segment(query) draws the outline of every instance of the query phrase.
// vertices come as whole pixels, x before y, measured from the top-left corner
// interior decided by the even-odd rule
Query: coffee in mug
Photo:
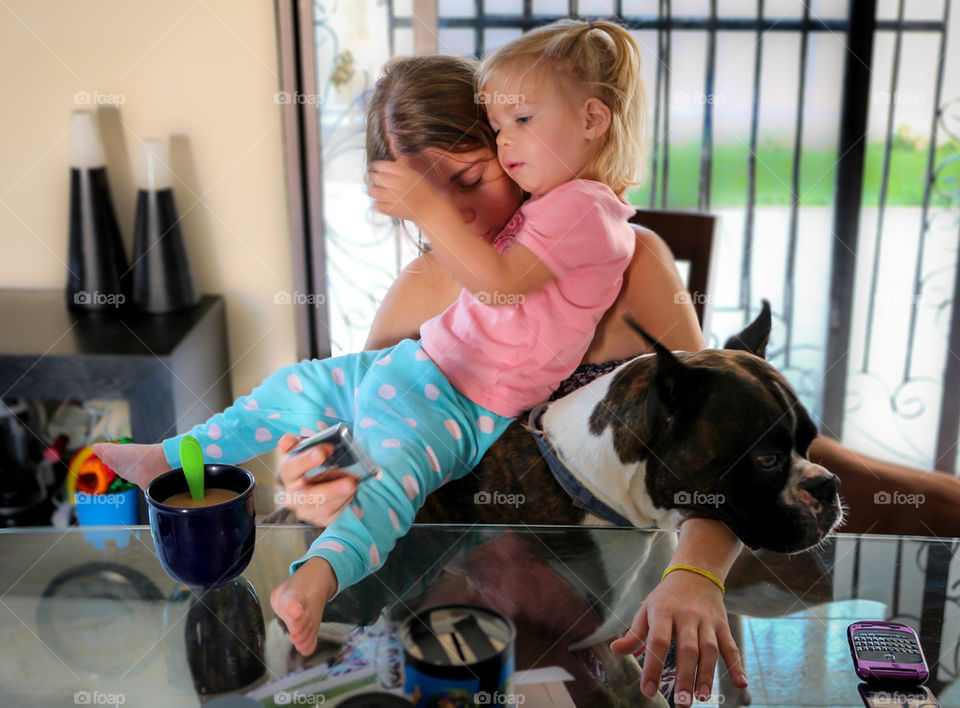
[[[151,534],[160,564],[172,578],[192,588],[210,589],[229,583],[246,569],[253,555],[256,533],[254,498],[255,479],[249,471],[235,466],[208,462],[204,467],[204,485],[208,495],[191,508],[174,506],[179,494],[185,504],[193,504],[183,470],[179,468],[163,473],[150,482],[146,489]],[[210,494],[218,493],[226,495],[219,500],[211,499]]]
[[[182,508],[195,508],[216,505],[230,500],[238,496],[237,492],[231,490],[219,488],[205,488],[202,499],[194,499],[189,491],[175,494],[165,499],[161,504]]]

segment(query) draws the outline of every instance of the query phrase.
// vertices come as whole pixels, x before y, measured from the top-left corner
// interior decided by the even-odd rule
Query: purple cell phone
[[[888,682],[917,685],[926,681],[929,672],[917,634],[911,627],[900,623],[880,621],[866,621],[850,624],[847,634],[851,653],[857,675],[867,683]]]

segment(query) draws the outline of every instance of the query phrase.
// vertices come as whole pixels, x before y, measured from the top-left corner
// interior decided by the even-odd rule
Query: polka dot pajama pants
[[[379,568],[399,537],[406,533],[427,495],[452,478],[460,478],[472,470],[513,419],[500,416],[473,402],[453,388],[416,341],[407,339],[391,348],[320,360],[304,361],[275,371],[247,396],[239,398],[230,407],[189,431],[200,441],[206,462],[237,464],[273,449],[283,433],[309,435],[341,421],[349,425],[354,436],[382,471],[360,485],[353,501],[318,538],[304,557],[291,564],[292,571],[311,557],[323,557],[333,566],[341,591]],[[179,446],[182,435],[163,441],[164,454],[170,467],[180,467]]]

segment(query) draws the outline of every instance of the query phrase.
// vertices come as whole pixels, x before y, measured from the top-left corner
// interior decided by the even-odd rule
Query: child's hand
[[[328,526],[340,513],[355,495],[357,487],[356,479],[348,474],[332,470],[325,474],[322,481],[315,482],[305,479],[304,474],[326,460],[332,452],[332,445],[323,444],[297,455],[284,459],[277,473],[277,479],[283,487],[285,507],[293,511],[297,519],[318,526]],[[288,432],[279,439],[277,449],[282,453],[287,454],[301,439]]]
[[[650,594],[634,618],[632,625],[624,637],[616,640],[610,645],[614,652],[620,654],[634,653],[643,646],[645,653],[641,685],[645,695],[652,696],[658,687],[665,657],[669,649],[672,635],[676,637],[677,661],[677,677],[674,695],[677,706],[689,706],[692,702],[692,692],[696,686],[697,696],[710,696],[718,657],[722,656],[735,685],[743,689],[748,685],[741,663],[740,654],[731,635],[720,590],[711,581],[683,570],[670,573]]]
[[[306,657],[310,655],[316,650],[317,636],[326,602],[337,592],[337,580],[332,568],[327,561],[321,558],[310,558],[296,570],[292,576],[271,591],[270,599],[272,608],[287,627],[291,642],[298,652]]]
[[[407,160],[375,161],[370,164],[368,195],[374,199],[374,205],[377,210],[388,215],[414,221],[420,224],[429,216],[429,211],[442,201],[434,191],[429,180]]]

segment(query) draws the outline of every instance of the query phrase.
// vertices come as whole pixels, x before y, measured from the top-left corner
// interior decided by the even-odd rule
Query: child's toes
[[[319,621],[310,614],[297,598],[288,594],[278,599],[279,609],[274,608],[286,625],[289,633],[289,640],[298,652],[306,656],[312,654],[316,647]]]
[[[317,632],[306,632],[296,635],[290,634],[290,642],[296,650],[305,656],[310,656],[317,647]]]
[[[292,576],[273,589],[270,596],[271,605],[277,616],[287,627],[291,642],[300,653],[306,655],[312,654],[317,645],[317,634],[323,615],[327,594],[323,581],[325,572],[330,572],[327,564],[319,559],[312,559],[297,569]]]
[[[290,632],[290,640],[294,643],[302,643],[312,635],[316,635],[319,623],[313,621],[309,615],[305,614],[294,620],[288,625]]]
[[[301,627],[297,632],[291,632],[290,638],[291,642],[298,652],[306,656],[312,654],[316,648],[319,623],[307,621],[305,617]]]
[[[166,469],[165,459],[160,446],[156,445],[101,443],[94,444],[93,452],[104,464],[115,472],[121,477],[132,482],[145,489],[149,482]]]
[[[302,640],[293,643],[294,648],[303,656],[309,656],[313,654],[316,649],[317,643],[317,637],[316,632]]]
[[[100,442],[93,445],[92,450],[94,454],[105,464],[112,469],[120,467],[119,461],[114,453],[114,449],[121,446],[114,444]],[[126,471],[122,469],[119,471]]]
[[[271,605],[274,611],[284,624],[291,636],[300,633],[303,627],[304,606],[300,599],[291,589],[287,581],[274,588],[271,592]]]

